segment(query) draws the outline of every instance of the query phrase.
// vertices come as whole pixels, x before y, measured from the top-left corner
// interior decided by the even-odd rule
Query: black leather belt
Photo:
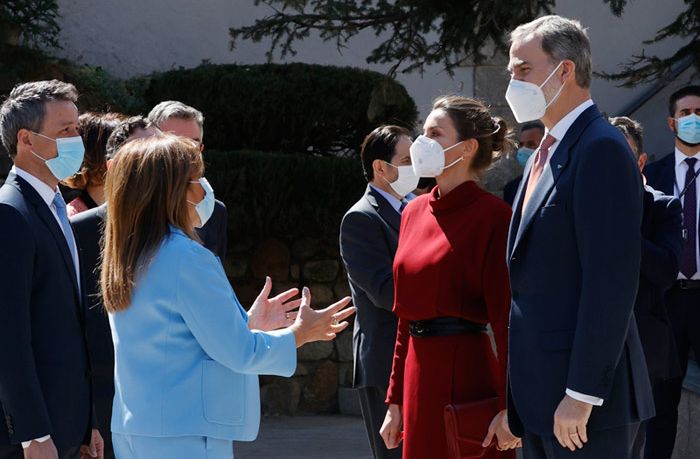
[[[681,289],[700,289],[700,280],[689,280],[681,279],[677,281],[676,280],[675,286]]]
[[[409,333],[414,337],[444,336],[457,334],[478,333],[487,331],[486,325],[470,321],[465,319],[452,317],[439,317],[431,319],[409,322]]]

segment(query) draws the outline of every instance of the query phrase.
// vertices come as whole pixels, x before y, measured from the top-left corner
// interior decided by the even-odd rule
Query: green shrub
[[[163,100],[175,99],[196,107],[206,115],[205,142],[207,147],[222,150],[252,149],[266,151],[327,153],[336,151],[357,152],[364,136],[379,124],[389,123],[412,127],[416,120],[417,112],[415,104],[403,86],[379,73],[360,69],[305,64],[225,65],[204,64],[194,69],[172,71],[152,75],[144,94],[146,104],[152,106]]]
[[[287,241],[303,236],[320,239],[330,244],[337,244],[339,225],[343,215],[362,194],[366,185],[357,159],[247,151],[226,152],[206,151],[204,157],[207,164],[206,175],[215,190],[216,197],[227,205],[229,220],[229,240],[233,243],[252,243],[267,237],[277,237]]]

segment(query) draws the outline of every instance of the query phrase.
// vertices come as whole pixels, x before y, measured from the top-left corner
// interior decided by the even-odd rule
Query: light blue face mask
[[[202,177],[197,181],[190,181],[190,183],[199,183],[205,192],[204,198],[198,203],[194,203],[188,200],[188,203],[194,205],[200,220],[200,224],[194,226],[197,228],[203,227],[212,215],[215,207],[215,197],[213,189],[206,178]]]
[[[677,135],[680,139],[689,144],[700,144],[700,116],[694,113],[677,119]]]
[[[29,131],[36,135],[55,142],[57,145],[57,157],[46,159],[35,152],[31,151],[34,155],[43,160],[51,173],[60,181],[64,180],[72,176],[79,171],[83,161],[85,150],[82,137],[78,136],[53,139],[42,134],[31,131]]]
[[[516,155],[516,157],[519,163],[524,168],[526,164],[531,155],[533,154],[535,150],[525,147],[521,147],[517,150]]]

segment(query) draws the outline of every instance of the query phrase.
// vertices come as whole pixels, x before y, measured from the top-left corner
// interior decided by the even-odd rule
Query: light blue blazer
[[[115,352],[115,392],[111,427],[113,433],[161,437],[178,436],[202,436],[230,440],[254,440],[258,433],[260,414],[258,374],[292,376],[296,367],[296,347],[294,334],[287,330],[268,332],[252,331],[247,328],[247,315],[234,294],[220,262],[211,252],[185,235],[181,230],[171,227],[171,234],[165,238],[160,247],[138,272],[130,307],[125,311],[109,314]]]

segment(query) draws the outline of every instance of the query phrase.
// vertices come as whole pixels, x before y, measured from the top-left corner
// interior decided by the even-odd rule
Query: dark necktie
[[[686,278],[690,279],[697,271],[696,251],[697,243],[697,186],[694,181],[695,177],[695,170],[696,158],[686,158],[684,161],[688,164],[688,170],[686,174],[685,185],[686,191],[683,197],[683,222],[687,237],[681,256],[680,271]]]
[[[404,199],[403,199],[399,208],[399,213],[401,214],[409,202]]]

